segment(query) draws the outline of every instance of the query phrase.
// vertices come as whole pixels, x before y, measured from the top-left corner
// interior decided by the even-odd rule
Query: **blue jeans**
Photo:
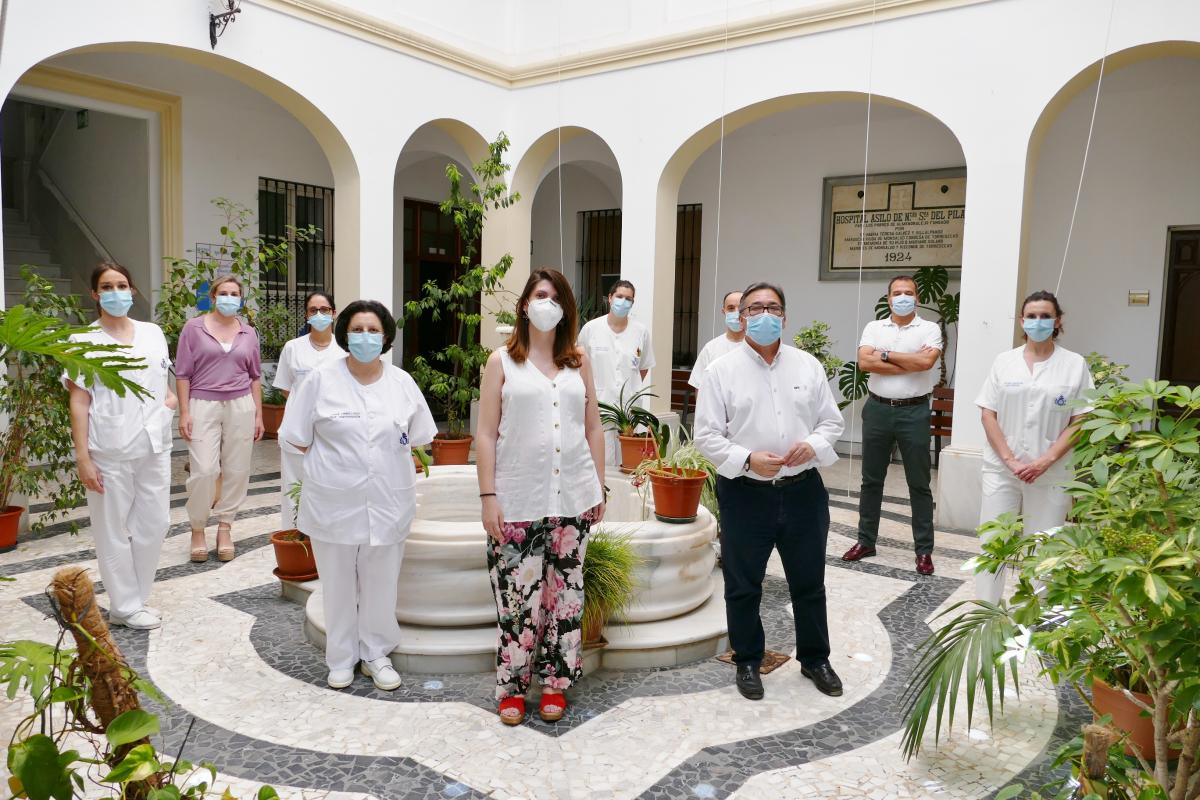
[[[765,648],[765,638],[760,616],[762,584],[772,550],[779,550],[792,600],[798,661],[809,668],[827,662],[830,652],[824,580],[826,544],[830,521],[827,491],[819,474],[812,468],[805,479],[785,485],[751,483],[750,479],[717,478],[717,494],[721,517],[722,562],[729,639],[736,664],[761,664]]]

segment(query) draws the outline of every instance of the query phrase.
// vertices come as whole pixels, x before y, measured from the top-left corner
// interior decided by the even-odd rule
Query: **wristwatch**
[[[750,472],[751,455],[753,454],[748,454],[743,466],[743,472]]]
[[[890,351],[886,350],[881,352],[880,357],[883,362],[889,362],[889,357]]]

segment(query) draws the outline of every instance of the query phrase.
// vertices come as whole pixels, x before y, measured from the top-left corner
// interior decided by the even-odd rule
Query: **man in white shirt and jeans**
[[[893,445],[898,443],[908,486],[917,571],[925,576],[934,572],[932,553],[934,548],[933,499],[930,487],[930,395],[938,379],[936,367],[943,345],[940,326],[916,315],[917,285],[911,276],[898,276],[889,281],[888,294],[891,316],[871,322],[864,329],[858,350],[859,368],[869,373],[868,396],[862,408],[862,474],[857,541],[841,558],[850,562],[875,555],[884,487]]]
[[[834,447],[845,425],[820,363],[810,355],[780,342],[786,316],[783,290],[768,283],[754,283],[743,292],[740,312],[747,339],[742,345],[713,362],[706,371],[699,393],[695,424],[695,446],[718,467],[717,493],[722,522],[722,561],[729,640],[734,653],[737,689],[748,699],[760,700],[764,693],[758,670],[765,652],[765,637],[759,614],[765,570],[772,551],[778,548],[786,575],[794,613],[797,657],[803,672],[825,695],[840,696],[843,685],[831,666],[824,580],[825,551],[830,520],[827,491],[816,468],[836,462]]]

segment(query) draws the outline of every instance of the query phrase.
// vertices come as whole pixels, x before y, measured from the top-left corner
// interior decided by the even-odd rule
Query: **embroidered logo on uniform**
[[[164,357],[161,361],[160,366],[164,370],[168,369],[170,364],[169,359]]]
[[[1054,401],[1057,406],[1064,406],[1067,402],[1064,395],[1060,394]]]
[[[409,438],[406,432],[402,432],[400,438],[400,445],[409,445]]]

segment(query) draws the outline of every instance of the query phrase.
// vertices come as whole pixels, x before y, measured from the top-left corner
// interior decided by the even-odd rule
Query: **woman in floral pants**
[[[482,382],[476,447],[483,524],[489,535],[488,561],[498,611],[497,694],[502,722],[515,726],[525,718],[525,697],[536,670],[543,689],[538,713],[546,721],[560,720],[568,704],[563,692],[582,676],[581,623],[584,594],[582,566],[588,530],[604,517],[604,443],[590,366],[576,345],[577,310],[569,284],[558,270],[535,270],[517,303],[518,320],[506,346],[490,355]]]

